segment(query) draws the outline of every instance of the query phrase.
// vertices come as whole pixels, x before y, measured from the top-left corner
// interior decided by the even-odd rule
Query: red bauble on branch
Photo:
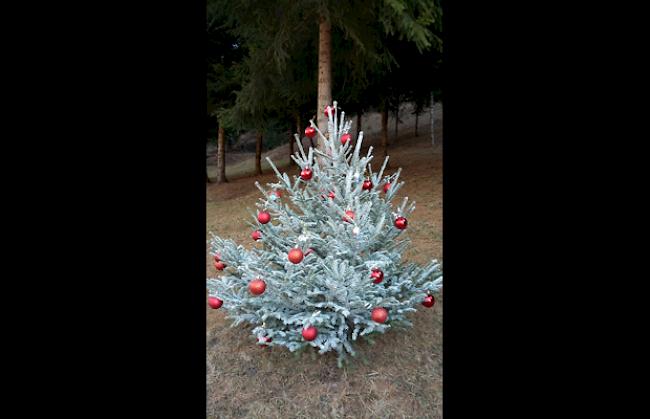
[[[354,212],[350,210],[346,210],[344,215],[343,218],[344,221],[349,222],[355,218],[355,214]]]
[[[386,309],[379,307],[372,309],[371,318],[372,320],[378,323],[383,323],[387,320],[388,316],[388,313]]]
[[[422,303],[422,305],[428,308],[432,307],[433,306],[435,302],[435,298],[431,295],[427,295],[424,299]]]
[[[310,126],[305,129],[305,136],[306,136],[311,139],[312,138],[316,135],[316,129]]]
[[[259,240],[262,236],[261,232],[258,229],[251,234],[252,239],[256,241]]]
[[[371,180],[365,180],[363,183],[362,189],[364,190],[368,190],[372,189],[373,185]]]
[[[351,135],[347,133],[345,134],[343,134],[340,139],[342,145],[344,145],[351,139]]]
[[[395,227],[401,230],[405,229],[407,227],[408,223],[407,219],[404,217],[400,217],[402,216],[398,217],[397,217],[395,221]]]
[[[222,306],[223,302],[221,299],[214,297],[209,297],[208,299],[208,303],[211,308],[214,309],[218,309]]]
[[[312,341],[317,337],[318,333],[318,332],[317,328],[313,326],[308,326],[310,327],[303,328],[302,333],[303,338],[308,341]]]
[[[333,116],[336,112],[336,109],[328,105],[328,106],[325,107],[324,112],[325,116],[328,117],[330,116],[330,112]]]
[[[221,261],[217,261],[219,262],[215,262],[214,265],[215,269],[221,271],[227,266]]]
[[[383,188],[384,193],[387,193],[391,185],[391,183],[389,182],[385,184]]]
[[[265,292],[266,286],[266,285],[264,281],[260,279],[256,279],[250,282],[248,287],[250,292],[255,295],[260,295]]]
[[[218,254],[214,255],[214,260],[215,262],[219,262],[221,260],[221,256],[220,253],[216,253]]]
[[[275,198],[280,199],[282,196],[282,194],[280,190],[273,190],[275,191],[271,191],[269,194],[270,197],[277,197]]]
[[[303,169],[300,174],[301,179],[305,180],[309,180],[311,179],[313,175],[313,171],[309,168],[307,167]]]
[[[334,199],[335,197],[335,193],[332,191],[328,193],[328,197],[331,199]]]
[[[378,284],[382,282],[384,277],[384,272],[377,268],[374,268],[371,273],[371,278],[373,278],[373,283]]]
[[[302,250],[298,248],[294,248],[289,251],[288,256],[289,261],[290,261],[295,264],[299,263],[303,260],[304,256]]]
[[[272,342],[272,338],[268,337],[260,337],[262,338],[257,338],[257,341],[260,342],[268,343]],[[268,345],[264,344],[259,345],[262,347],[268,347]]]
[[[257,218],[260,223],[265,224],[269,222],[271,218],[270,214],[266,211],[263,211],[259,213]]]

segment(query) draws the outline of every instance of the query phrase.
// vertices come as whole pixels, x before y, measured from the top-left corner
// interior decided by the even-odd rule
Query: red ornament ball
[[[268,343],[272,342],[272,338],[268,337],[260,337],[262,338],[257,338],[257,341],[260,342]],[[259,346],[266,347],[269,345],[263,344]]]
[[[355,218],[355,214],[353,211],[349,210],[348,210],[344,212],[347,215],[343,216],[343,218],[344,221],[349,222]]]
[[[271,218],[271,216],[267,211],[263,211],[259,213],[257,218],[260,223],[265,224],[269,222]]]
[[[220,253],[216,253],[218,254],[214,255],[214,260],[215,262],[219,262],[221,260],[221,256]]]
[[[208,302],[209,306],[213,309],[218,309],[222,306],[223,302],[221,299],[214,297],[209,297]]]
[[[300,174],[301,179],[305,180],[309,180],[311,179],[313,175],[313,171],[309,168],[307,167],[303,169]]]
[[[289,261],[290,261],[295,264],[299,263],[303,260],[304,256],[302,250],[298,248],[294,248],[289,251],[288,256]]]
[[[317,328],[313,326],[308,326],[310,327],[303,328],[302,333],[303,338],[308,341],[312,341],[317,337],[318,333],[318,332]]]
[[[343,135],[342,135],[340,139],[342,145],[344,145],[351,139],[351,135],[347,133]]]
[[[395,219],[395,227],[401,230],[405,229],[407,227],[408,223],[407,219],[405,217],[401,217],[401,216]]]
[[[310,126],[305,129],[305,136],[307,136],[309,138],[313,138],[316,134],[316,129]]]
[[[422,305],[428,308],[432,307],[433,306],[435,302],[435,298],[431,295],[427,295],[424,299],[422,303]]]
[[[385,184],[383,188],[384,193],[387,193],[391,185],[391,183],[389,182]]]
[[[217,262],[215,262],[214,265],[215,269],[222,271],[226,266],[223,262],[219,261]]]
[[[379,323],[383,323],[387,320],[388,316],[388,313],[386,309],[379,307],[377,307],[372,310],[371,315],[371,319],[376,322]]]
[[[373,278],[373,283],[378,284],[382,282],[384,277],[384,273],[380,269],[376,268],[372,270],[371,274],[371,278]]]
[[[328,105],[328,106],[325,107],[324,112],[325,116],[328,117],[329,117],[331,112],[332,116],[336,113],[336,109]]]
[[[276,190],[269,192],[269,196],[274,196],[279,199],[280,197],[281,199],[282,195],[281,191],[277,190]]]
[[[261,232],[258,229],[251,234],[252,239],[256,241],[259,240],[262,236]]]
[[[260,279],[256,279],[250,282],[248,287],[250,292],[255,295],[260,295],[265,292],[266,286],[266,285],[264,281]]]
[[[363,183],[362,189],[364,190],[368,190],[372,189],[373,185],[371,180],[365,180]]]
[[[328,197],[331,199],[334,199],[335,197],[335,193],[332,191],[328,193]]]

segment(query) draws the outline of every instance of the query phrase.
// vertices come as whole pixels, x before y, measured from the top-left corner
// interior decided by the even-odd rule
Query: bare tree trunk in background
[[[384,109],[381,114],[381,144],[383,152],[383,158],[385,159],[388,154],[388,110]]]
[[[301,125],[301,121],[300,114],[296,112],[295,116],[296,128],[298,136],[302,139],[303,134]],[[290,155],[294,155],[295,140],[294,136],[290,135],[289,141],[290,145]],[[295,162],[290,157],[290,162],[289,160],[290,165],[295,165]]]
[[[420,112],[416,111],[415,116],[415,135],[417,138],[418,134],[418,125],[419,113]]]
[[[223,183],[227,182],[225,171],[225,131],[222,125],[219,125],[218,132],[217,157],[217,183]]]
[[[258,130],[256,138],[256,151],[255,170],[255,174],[257,175],[261,175],[262,173],[261,165],[262,143],[262,132]]]
[[[327,128],[327,119],[324,114],[325,107],[332,104],[331,81],[331,23],[326,17],[321,15],[319,27],[319,52],[318,82],[317,117],[317,124],[321,132],[325,132]],[[323,150],[324,148],[319,137],[315,145]]]
[[[434,124],[434,105],[435,105],[433,92],[431,92],[431,102],[430,115],[431,123],[430,121],[431,127],[431,136],[432,146],[435,145]]]
[[[357,120],[356,139],[358,139],[359,134],[361,130],[362,122],[362,111],[359,111],[357,115]]]
[[[398,133],[399,113],[399,110],[400,104],[398,99],[397,105],[395,109],[395,126],[394,141],[398,140],[397,139]]]

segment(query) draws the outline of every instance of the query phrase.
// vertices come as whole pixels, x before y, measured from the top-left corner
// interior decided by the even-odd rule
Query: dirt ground
[[[405,330],[393,330],[377,337],[374,346],[361,341],[355,346],[360,355],[342,369],[337,367],[335,354],[296,356],[284,348],[262,348],[256,345],[248,327],[240,326],[232,329],[224,311],[207,309],[207,418],[442,418],[442,297],[431,310],[421,307],[411,317],[415,327]],[[418,202],[416,208],[409,218],[408,234],[413,243],[405,256],[406,260],[422,263],[434,258],[442,261],[442,149],[439,142],[432,147],[428,125],[429,119],[426,115],[421,120],[420,136],[414,138],[412,127],[399,125],[403,135],[390,145],[391,173],[399,167],[404,168],[401,178],[405,184],[395,202],[399,202],[402,195]],[[207,230],[251,248],[250,228],[246,224],[247,208],[253,209],[260,192],[253,186],[256,179],[262,184],[275,180],[275,174],[267,173],[258,178],[243,177],[222,185],[207,184]],[[206,245],[206,267],[209,277],[216,273]],[[441,125],[436,114],[436,140],[441,139]],[[297,174],[297,168],[287,168],[288,175]]]

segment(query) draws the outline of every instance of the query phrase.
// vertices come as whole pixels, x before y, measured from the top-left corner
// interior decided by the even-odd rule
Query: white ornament
[[[308,236],[304,234],[301,234],[298,238],[298,239],[300,242],[304,242],[308,240]]]
[[[352,231],[354,232],[352,233],[356,235],[359,234],[360,230],[358,226],[355,226]]]
[[[357,180],[361,177],[360,176],[359,172],[355,172],[355,174],[353,176],[354,179]]]

